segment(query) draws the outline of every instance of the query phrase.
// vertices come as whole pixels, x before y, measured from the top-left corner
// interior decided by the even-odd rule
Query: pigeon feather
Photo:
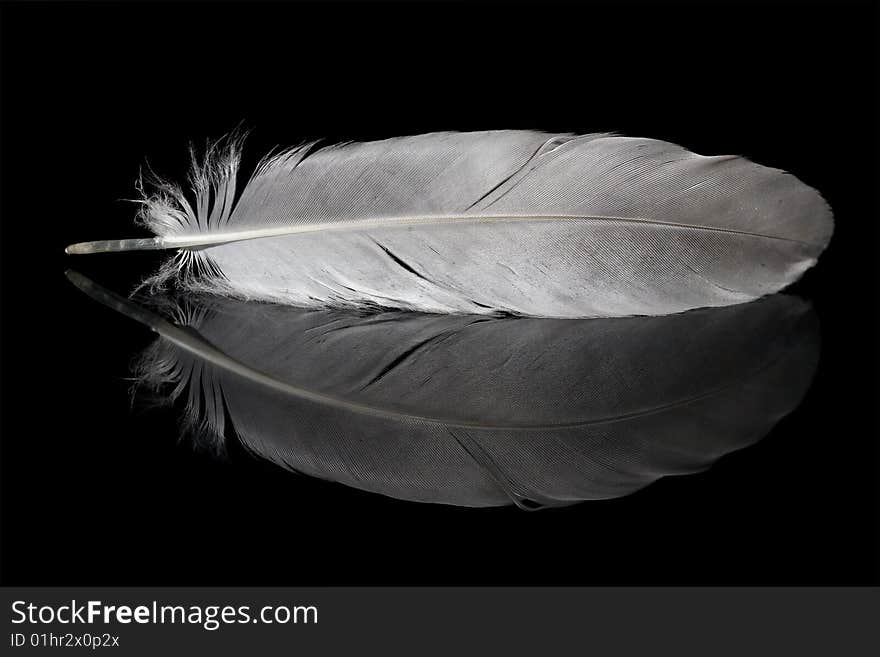
[[[190,195],[165,182],[145,202],[142,220],[156,238],[84,243],[67,247],[70,253],[140,249],[179,249],[150,282],[175,279],[191,290],[305,307],[384,307],[433,313],[494,314],[573,318],[671,314],[698,307],[734,305],[778,291],[798,279],[815,262],[828,243],[833,229],[830,209],[818,193],[789,174],[734,156],[700,156],[668,142],[603,134],[578,135],[517,131],[432,134],[324,147],[307,144],[264,159],[238,194],[237,184],[241,147],[238,139],[210,148],[202,164],[194,160]]]

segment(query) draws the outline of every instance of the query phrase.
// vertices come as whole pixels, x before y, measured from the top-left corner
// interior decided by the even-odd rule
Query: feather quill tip
[[[68,246],[64,249],[66,254],[86,254],[108,252],[118,252],[140,250],[153,250],[166,248],[164,243],[164,239],[160,237],[154,237],[152,238],[138,238],[114,240],[106,240],[76,243]]]

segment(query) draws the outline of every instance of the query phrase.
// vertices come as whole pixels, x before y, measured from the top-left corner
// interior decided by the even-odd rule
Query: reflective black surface
[[[829,10],[776,6],[697,15],[690,7],[632,10],[558,8],[310,8],[144,7],[3,8],[2,381],[2,579],[9,584],[862,584],[878,582],[876,198],[875,56],[871,14],[854,6]],[[666,139],[706,153],[734,152],[791,171],[823,192],[836,212],[836,235],[820,263],[788,293],[810,300],[821,325],[822,348],[815,376],[801,404],[756,444],[722,457],[705,473],[666,478],[630,495],[529,514],[511,506],[480,509],[407,502],[284,471],[231,445],[223,461],[179,441],[178,412],[145,409],[130,402],[130,360],[154,339],[146,329],[87,300],[62,275],[72,265],[111,289],[127,290],[158,263],[156,253],[71,260],[62,248],[73,241],[139,233],[131,228],[133,181],[144,159],[173,179],[186,172],[185,142],[219,135],[241,120],[256,127],[249,151],[252,161],[273,145],[314,137],[366,139],[438,129],[474,129],[500,126],[580,131],[611,130]],[[465,20],[481,45],[442,51],[424,47]],[[596,24],[590,45],[606,54],[596,64],[583,39],[559,39],[551,49],[535,45],[575,24]],[[624,24],[640,45],[621,53],[619,31]],[[510,102],[510,85],[535,91],[528,101]],[[235,50],[215,66],[202,59],[220,47]],[[311,54],[332,37],[334,58]],[[603,75],[583,75],[599,65]]]

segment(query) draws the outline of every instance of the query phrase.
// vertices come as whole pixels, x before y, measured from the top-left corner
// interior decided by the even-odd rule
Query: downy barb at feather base
[[[758,165],[738,156],[699,156],[669,142],[604,135],[552,135],[530,131],[494,131],[466,133],[440,133],[318,148],[312,143],[264,159],[237,197],[240,142],[233,139],[209,149],[203,163],[194,162],[191,183],[194,202],[176,186],[159,182],[155,194],[145,199],[141,220],[157,237],[75,244],[68,253],[176,248],[179,252],[149,281],[157,284],[171,278],[191,290],[306,307],[388,307],[434,313],[508,314],[574,318],[668,314],[706,306],[723,306],[749,301],[785,288],[813,265],[830,240],[833,228],[831,211],[818,192],[783,171]]]

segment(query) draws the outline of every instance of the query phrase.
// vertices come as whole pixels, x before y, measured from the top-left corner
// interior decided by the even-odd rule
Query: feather
[[[162,388],[169,398],[185,398],[187,423],[216,446],[233,432],[248,450],[286,469],[401,499],[469,506],[495,506],[513,503],[527,509],[628,495],[663,476],[701,471],[725,454],[757,441],[798,404],[808,387],[818,356],[817,324],[809,305],[795,298],[778,295],[750,304],[663,317],[592,320],[552,320],[426,315],[396,312],[368,315],[332,310],[313,311],[213,297],[192,297],[173,307],[174,324],[73,274],[72,280],[90,295],[151,326],[161,337],[144,353],[137,373],[141,382]]]
[[[211,147],[203,164],[195,163],[191,181],[195,202],[175,186],[160,182],[157,193],[145,201],[142,222],[157,235],[153,238],[83,243],[69,246],[68,253],[141,249],[180,249],[150,282],[174,278],[191,290],[306,307],[384,307],[435,313],[505,314],[573,318],[668,314],[706,306],[725,306],[751,300],[783,289],[814,264],[832,236],[832,215],[820,194],[788,174],[732,156],[704,157],[663,141],[604,135],[550,135],[529,130],[434,134],[317,148],[312,143],[264,159],[235,201],[240,143]]]

